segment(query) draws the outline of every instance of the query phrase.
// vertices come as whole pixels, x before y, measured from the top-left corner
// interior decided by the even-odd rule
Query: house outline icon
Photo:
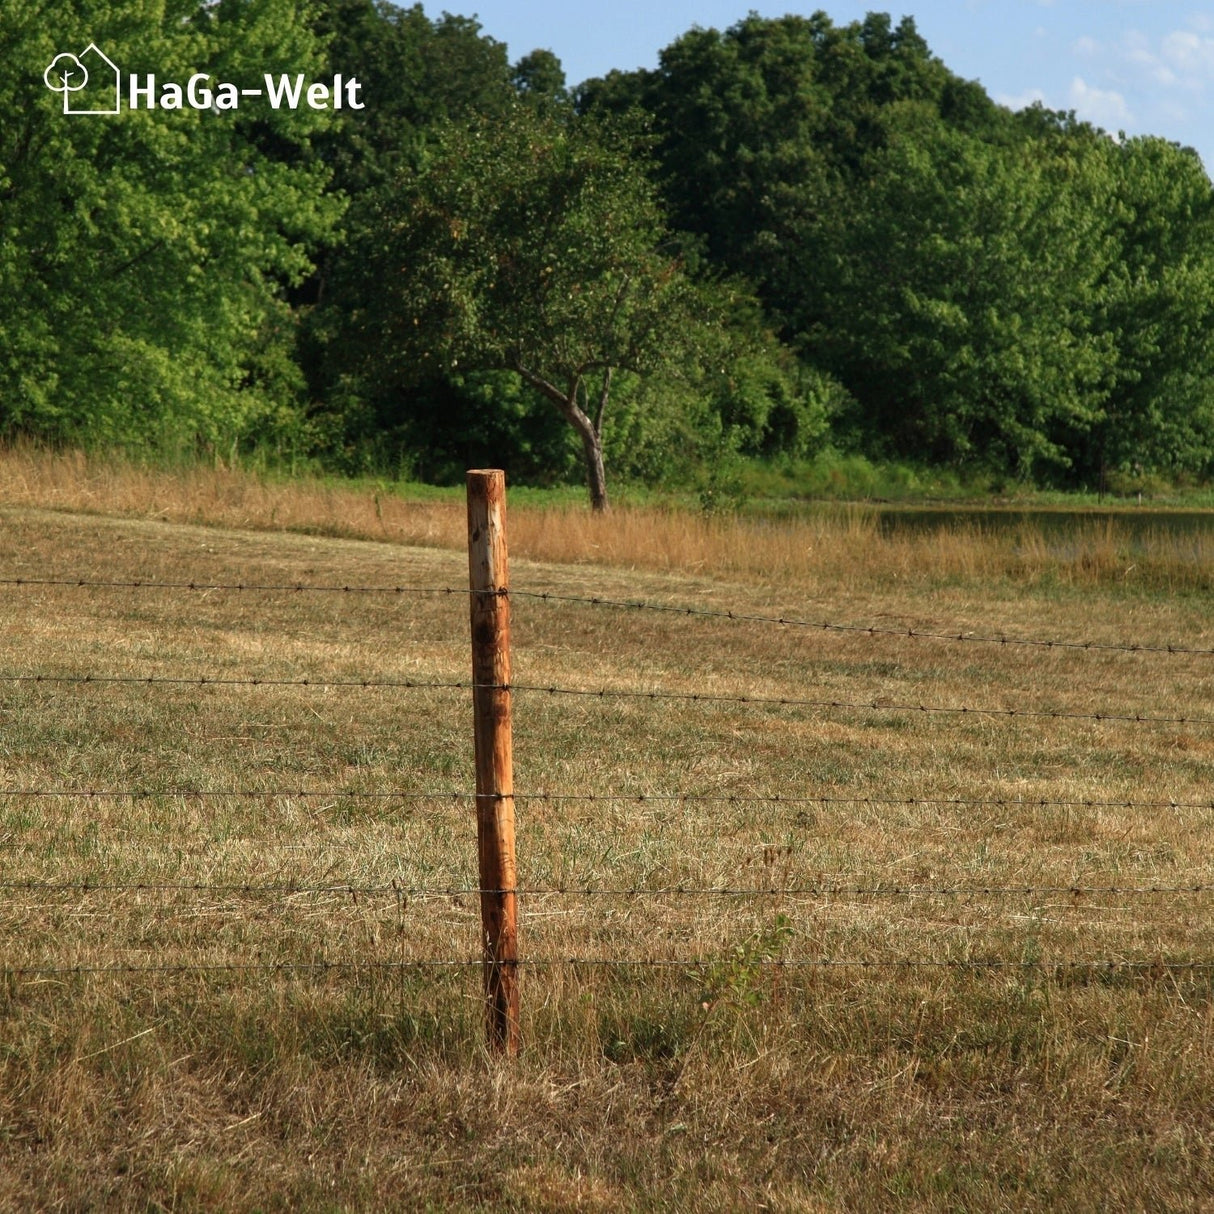
[[[71,92],[64,91],[64,113],[76,115],[94,115],[119,114],[121,106],[121,74],[116,64],[105,55],[96,44],[91,42],[77,58],[85,65],[90,80],[104,75],[106,68],[113,75],[114,104],[112,109],[97,109],[81,110],[73,109],[71,105]],[[94,64],[92,60],[85,62],[91,52],[100,59],[104,66]]]

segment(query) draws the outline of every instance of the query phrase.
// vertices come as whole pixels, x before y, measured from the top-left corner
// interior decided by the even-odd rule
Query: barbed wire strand
[[[1056,808],[1214,810],[1214,800],[1206,801],[1069,798],[1001,798],[923,797],[887,798],[853,795],[831,795],[652,793],[607,793],[565,794],[516,792],[509,795],[517,802],[558,803],[590,803],[770,805],[857,805],[886,808],[942,807],[987,808]],[[277,788],[262,789],[246,788],[212,789],[170,787],[131,789],[0,788],[0,798],[119,799],[326,799],[472,802],[480,798],[503,799],[507,794],[484,794],[452,790],[376,790]]]
[[[507,684],[479,684],[477,688],[541,693],[551,695],[606,699],[636,699],[667,702],[744,704],[765,707],[802,707],[825,709],[1003,717],[1167,724],[1214,724],[1214,718],[1182,716],[1161,716],[1145,714],[1087,713],[1059,710],[933,705],[918,703],[832,700],[693,692],[648,691],[620,689],[577,689],[550,685],[515,683]]]
[[[251,883],[165,882],[161,881],[111,882],[102,877],[71,881],[1,880],[0,889],[11,891],[69,893],[196,893],[294,897],[304,895],[329,895],[401,897],[412,899],[472,897],[486,895],[637,899],[647,897],[722,897],[731,899],[797,897],[1007,897],[1053,895],[1084,896],[1114,895],[1119,896],[1214,894],[1214,883],[1093,886],[1073,883],[1048,885],[846,885],[817,884],[767,887],[743,887],[686,885],[613,887],[569,885],[522,886],[511,889],[484,889],[474,886],[413,887],[394,882],[366,885],[342,882],[313,885],[291,882]]]
[[[401,800],[470,802],[489,794],[453,791],[365,791],[339,789],[292,789],[286,788],[264,789],[241,788],[225,789],[176,788],[156,789],[70,789],[0,788],[0,798],[121,799],[139,800],[161,798],[200,799],[256,799],[271,798],[294,799]]]
[[[144,676],[86,675],[21,675],[0,673],[0,683],[28,683],[38,685],[164,685],[250,687],[384,688],[420,690],[472,690],[478,685],[463,681],[434,681],[412,680],[311,678],[285,679],[256,677],[230,678],[218,676]]]
[[[818,958],[753,958],[747,965],[778,970],[842,968],[849,969],[948,969],[961,971],[1004,970],[1035,971],[1046,973],[1067,971],[1167,973],[1214,971],[1214,960],[1150,960],[1061,958],[1052,960],[887,958],[867,959],[826,957]],[[486,964],[482,958],[420,958],[410,959],[360,961],[196,963],[85,965],[66,966],[0,965],[0,978],[81,976],[299,972],[398,971],[417,969],[476,969]],[[497,963],[504,967],[531,969],[566,967],[599,968],[650,968],[692,971],[711,969],[737,962],[735,957],[637,958],[568,956],[528,958]]]
[[[100,580],[80,578],[11,578],[0,580],[0,586],[27,587],[66,587],[75,588],[170,590],[198,592],[229,591],[243,592],[248,591],[276,592],[405,595],[466,596],[475,593],[468,588],[400,585],[378,586],[340,584],[273,583],[236,582],[232,583],[197,581],[177,582],[136,579],[132,580]]]
[[[657,603],[641,600],[622,600],[601,596],[564,594],[515,588],[494,592],[512,598],[525,598],[539,601],[671,614],[687,617],[757,623],[819,631],[938,641],[1091,651],[1204,656],[1214,655],[1214,648],[1171,643],[1113,642],[1024,637],[1013,635],[939,631],[927,629],[817,621],[786,615],[775,616],[751,612]],[[198,592],[227,591],[231,592],[330,593],[368,595],[464,596],[488,592],[448,586],[373,585],[188,581],[118,580],[76,578],[0,578],[0,586],[167,590]]]
[[[1068,807],[1138,809],[1214,809],[1214,801],[1184,801],[1177,799],[1149,800],[1124,800],[1025,798],[998,798],[924,797],[890,798],[853,795],[789,795],[781,794],[759,795],[740,794],[652,793],[560,794],[515,792],[512,796],[517,801],[533,801],[549,803],[580,802],[753,804],[791,805],[852,804],[877,807],[901,807],[934,806],[1018,808]]]
[[[581,604],[627,610],[659,612],[689,617],[769,624],[810,630],[955,642],[1065,649],[1161,654],[1214,655],[1214,648],[1166,644],[1153,645],[1135,642],[1108,642],[1029,638],[1016,636],[942,632],[922,629],[816,621],[783,615],[775,616],[738,611],[656,603],[640,600],[618,600],[599,596],[569,595],[546,592],[511,589],[512,598],[529,598],[548,602]]]
[[[481,690],[542,693],[547,695],[605,699],[626,699],[689,703],[752,705],[759,707],[798,707],[828,710],[897,712],[914,712],[937,715],[957,715],[1150,724],[1214,725],[1214,718],[1191,716],[1163,716],[1138,713],[1086,713],[1073,711],[995,707],[935,705],[916,703],[832,700],[698,692],[679,692],[655,690],[569,688],[555,685],[519,683],[500,684],[409,680],[307,678],[298,680],[265,678],[230,678],[206,676],[21,675],[0,673],[0,682],[49,686],[76,685],[165,685],[241,687],[387,688],[413,690]]]

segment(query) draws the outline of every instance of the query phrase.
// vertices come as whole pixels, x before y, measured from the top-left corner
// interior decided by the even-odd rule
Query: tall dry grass
[[[1097,520],[1077,528],[1062,543],[1031,523],[1010,530],[965,524],[887,534],[873,510],[830,506],[798,518],[770,520],[707,515],[687,509],[625,506],[599,518],[580,505],[514,505],[510,509],[511,550],[517,557],[560,564],[588,564],[708,576],[804,590],[961,582],[1123,586],[1165,591],[1199,590],[1214,587],[1214,530],[1180,537],[1165,530],[1134,540],[1112,520]],[[242,470],[198,465],[167,471],[112,457],[20,447],[0,451],[0,503],[245,529],[276,530],[461,550],[466,541],[463,501],[416,501],[393,492],[305,478],[285,483]]]

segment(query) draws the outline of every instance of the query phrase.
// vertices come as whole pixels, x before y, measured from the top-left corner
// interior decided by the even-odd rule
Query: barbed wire
[[[340,789],[255,789],[245,788],[221,789],[177,788],[155,789],[68,789],[0,788],[0,797],[29,798],[125,799],[138,800],[161,798],[202,799],[253,799],[272,798],[291,799],[404,800],[469,802],[490,795],[500,800],[502,794],[477,794],[473,792],[447,791],[363,791]]]
[[[512,598],[603,607],[629,611],[645,611],[690,617],[766,624],[819,631],[905,638],[909,639],[1089,651],[1208,656],[1214,655],[1214,648],[1171,643],[1114,642],[969,633],[812,620],[786,615],[770,615],[741,611],[656,603],[643,600],[623,600],[594,595],[573,595],[521,589],[502,589],[492,592],[447,586],[371,585],[288,583],[128,580],[72,578],[0,578],[0,586],[167,590],[199,592],[227,591],[231,592],[330,593],[362,595],[464,596],[491,593]]]
[[[477,683],[462,681],[308,678],[294,680],[270,678],[230,678],[211,676],[24,675],[0,673],[0,682],[51,686],[64,685],[167,685],[236,687],[295,687],[428,690],[478,690],[543,693],[547,695],[605,699],[625,699],[693,703],[754,705],[761,707],[796,707],[853,711],[914,712],[937,715],[959,715],[1105,722],[1203,725],[1214,724],[1214,718],[1191,716],[1164,716],[1139,713],[1090,713],[1056,710],[971,706],[929,705],[921,703],[834,700],[713,693],[599,688],[589,689],[525,683]]]
[[[640,899],[647,897],[722,897],[731,899],[797,897],[964,897],[1184,895],[1214,893],[1214,883],[1093,886],[1073,883],[1045,885],[841,885],[821,884],[757,887],[703,886],[682,884],[661,886],[604,887],[561,884],[492,889],[473,886],[415,887],[395,882],[363,885],[341,882],[314,885],[292,882],[251,883],[169,882],[159,881],[113,882],[101,877],[70,881],[0,880],[0,890],[31,892],[76,893],[194,893],[294,897],[304,895],[336,895],[419,899],[494,896]]]
[[[386,688],[416,690],[471,690],[480,686],[466,681],[445,681],[317,678],[285,679],[261,677],[230,678],[218,676],[163,676],[67,675],[24,675],[0,673],[0,683],[28,683],[38,685],[166,685],[244,687]],[[503,686],[495,689],[510,689]]]
[[[819,631],[887,636],[931,640],[1062,649],[1195,655],[1214,655],[1214,648],[1187,646],[1172,644],[1155,645],[1133,642],[1126,643],[1029,638],[1013,636],[942,632],[922,629],[816,621],[782,615],[776,616],[737,611],[654,603],[641,600],[618,600],[599,596],[571,595],[513,589],[509,592],[514,599],[524,597],[542,601],[591,605],[625,610],[648,611],[692,617],[778,625]]]
[[[447,790],[371,790],[283,788],[258,789],[254,788],[206,789],[177,787],[128,789],[0,788],[0,798],[125,799],[137,800],[161,798],[196,799],[324,799],[470,802],[489,797],[500,800],[508,796],[517,802],[560,803],[710,804],[745,805],[759,804],[796,806],[831,805],[855,805],[886,808],[943,807],[976,808],[1056,808],[1214,810],[1214,800],[1206,801],[1069,798],[921,797],[887,798],[855,795],[707,794],[672,792],[589,793],[573,794],[515,792],[510,794]]]
[[[971,971],[1104,972],[1172,973],[1214,971],[1214,960],[1199,959],[1190,961],[1069,958],[1021,960],[1003,958],[969,959],[895,958],[862,959],[831,957],[809,958],[762,958],[749,959],[746,965],[771,970],[826,969],[921,969]],[[321,973],[363,971],[398,971],[428,969],[479,969],[487,962],[482,958],[417,958],[391,960],[345,960],[306,962],[240,962],[86,965],[0,965],[0,980],[14,978],[118,975],[169,975],[229,973]],[[736,956],[694,956],[679,958],[553,956],[497,962],[503,968],[526,969],[559,968],[648,968],[694,972],[736,963]]]
[[[125,974],[171,974],[305,972],[347,972],[353,970],[394,970],[432,968],[466,968],[483,965],[481,960],[461,959],[419,958],[393,961],[358,961],[350,960],[307,962],[234,962],[146,964],[118,963],[110,965],[36,966],[0,965],[0,980],[8,977]]]
[[[249,882],[168,882],[162,881],[112,882],[105,879],[84,878],[74,881],[0,880],[0,889],[16,892],[73,893],[192,893],[282,897],[311,895],[380,896],[421,900],[431,898],[452,898],[479,895],[482,891],[474,887],[462,886],[436,887],[410,887],[393,883],[370,885],[358,885],[343,882],[314,885],[292,882],[275,882],[260,884]],[[522,891],[483,891],[487,893],[517,893]]]
[[[584,802],[749,804],[801,806],[806,805],[857,805],[886,808],[941,807],[998,808],[1173,809],[1214,810],[1214,801],[1184,801],[1177,799],[1143,800],[1122,799],[1108,800],[1076,798],[1064,799],[1039,798],[881,797],[833,794],[825,795],[745,794],[647,793],[567,794],[527,793],[511,793],[515,801],[533,801],[551,803]]]
[[[75,588],[170,590],[199,592],[226,591],[242,592],[251,591],[305,593],[322,593],[404,595],[468,596],[474,592],[468,588],[399,585],[381,586],[338,584],[272,583],[237,582],[233,583],[197,581],[178,582],[149,580],[96,580],[81,578],[11,578],[0,580],[0,586],[27,587],[66,587]],[[494,592],[479,591],[474,593],[488,593],[507,594],[505,590]]]
[[[765,707],[803,707],[823,709],[1004,717],[1168,724],[1214,724],[1214,718],[1182,716],[1160,716],[1144,714],[1088,713],[1059,710],[933,705],[917,703],[830,700],[696,692],[647,691],[622,689],[577,689],[558,686],[515,682],[510,684],[477,684],[477,688],[541,693],[553,696],[569,696],[605,699],[647,699],[653,701],[743,704]]]
[[[292,899],[301,897],[388,898],[399,902],[429,899],[472,899],[483,895],[599,899],[686,898],[757,899],[802,898],[870,898],[1185,897],[1214,893],[1214,884],[1090,885],[1067,883],[1033,885],[873,885],[813,883],[762,887],[691,885],[601,887],[563,883],[484,890],[473,885],[405,886],[398,881],[376,884],[283,882],[119,882],[87,877],[73,881],[0,880],[0,890],[45,894],[190,894]],[[403,679],[231,678],[206,676],[28,675],[0,673],[0,682],[58,686],[87,684],[511,691],[581,697],[802,708],[1160,724],[1214,724],[1212,718],[1016,708],[998,708],[619,689],[588,689],[523,683],[484,684]],[[1125,653],[1210,655],[1214,648],[1053,640],[858,625],[516,589],[512,597],[873,636]],[[1142,973],[1214,972],[1214,960],[1039,958],[867,958],[828,956],[813,958],[758,957],[745,963],[771,970],[856,969]],[[474,969],[484,966],[484,958],[420,958],[93,965],[0,965],[0,976],[15,978],[117,975],[308,973]],[[860,797],[661,793],[579,794],[520,793],[516,800],[564,802],[696,802],[730,804],[1020,807],[1214,809],[1214,802]],[[473,801],[477,794],[458,791],[307,789],[129,789],[0,789],[0,797],[154,798],[273,797]],[[454,587],[325,585],[299,583],[107,581],[1,578],[0,585],[156,590],[466,596],[475,592]],[[647,968],[693,972],[738,963],[735,954],[721,956],[653,957],[532,957],[505,963],[520,968]]]

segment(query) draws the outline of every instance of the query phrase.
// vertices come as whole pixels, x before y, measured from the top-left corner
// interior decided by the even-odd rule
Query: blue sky
[[[424,5],[430,17],[446,9],[478,18],[485,32],[507,43],[512,59],[541,46],[559,55],[571,84],[612,69],[656,66],[658,52],[692,25],[728,27],[752,9],[767,17],[825,9],[836,22],[845,23],[873,10],[912,15],[933,51],[958,75],[980,80],[994,98],[1017,108],[1038,98],[1051,108],[1069,109],[1111,131],[1160,135],[1198,149],[1209,172],[1214,167],[1214,0],[906,0],[899,4],[832,2],[767,4],[751,0],[582,0],[581,4],[562,0],[448,0]]]

